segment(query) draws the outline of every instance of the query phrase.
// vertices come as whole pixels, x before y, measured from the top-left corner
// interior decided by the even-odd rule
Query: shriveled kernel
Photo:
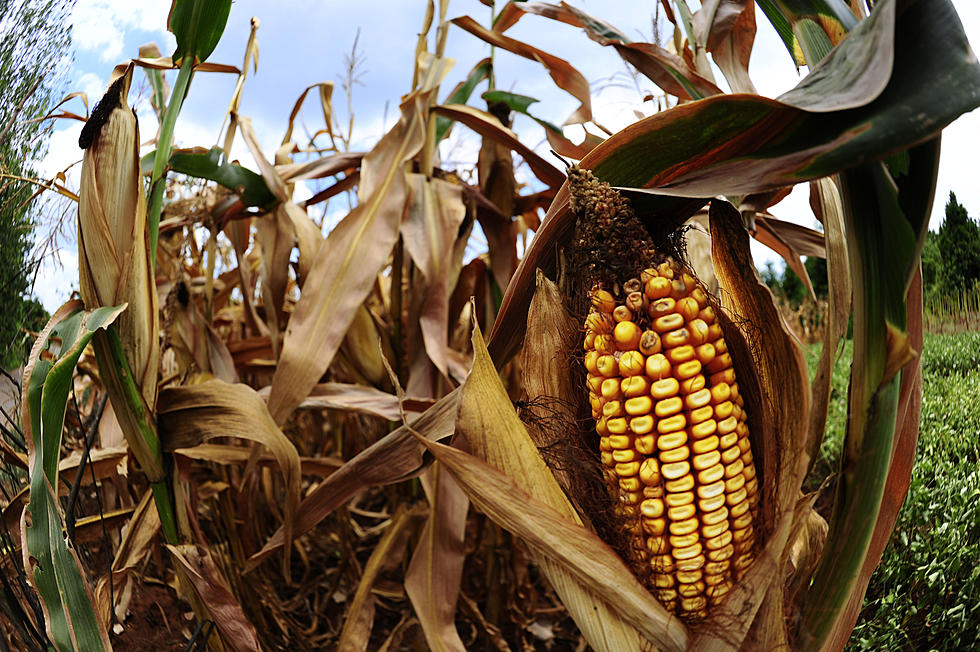
[[[597,289],[592,291],[591,296],[591,304],[599,311],[605,313],[612,313],[615,307],[615,300],[611,293],[605,290]]]
[[[645,361],[644,357],[639,351],[633,350],[627,350],[622,353],[618,362],[618,370],[620,375],[625,377],[634,376],[638,376],[644,373],[645,367]]]
[[[639,349],[642,354],[649,356],[660,352],[662,347],[661,338],[655,331],[649,330],[645,330],[640,337]]]
[[[647,301],[643,293],[636,291],[628,294],[626,298],[626,306],[633,314],[643,314]]]
[[[609,314],[597,311],[589,314],[585,324],[586,328],[598,334],[606,334],[612,332],[614,325],[614,321]]]
[[[689,291],[689,286],[685,284],[683,277],[679,278],[675,278],[671,283],[671,297],[678,299],[685,297]]]
[[[648,307],[648,313],[650,317],[655,319],[660,317],[669,315],[675,313],[676,301],[671,298],[668,297],[654,300]]]
[[[649,282],[650,279],[659,276],[659,275],[656,269],[651,267],[649,267],[642,270],[639,277],[640,280],[644,285]]]
[[[631,278],[623,283],[623,291],[627,294],[640,291],[644,285],[639,278]]]

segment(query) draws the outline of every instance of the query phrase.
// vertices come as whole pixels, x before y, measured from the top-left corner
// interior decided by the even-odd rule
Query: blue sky
[[[226,31],[211,60],[240,66],[253,15],[260,20],[258,72],[245,83],[240,113],[251,118],[266,155],[271,157],[281,140],[292,105],[305,86],[322,81],[335,81],[334,107],[342,125],[347,123],[346,101],[339,83],[358,28],[362,84],[354,87],[355,122],[352,149],[368,149],[396,119],[399,97],[410,88],[415,45],[425,9],[424,0],[361,0],[357,2],[299,0],[272,2],[239,0],[233,3]],[[165,55],[173,51],[174,39],[164,28],[170,0],[78,0],[72,19],[75,60],[69,75],[70,90],[85,91],[93,105],[104,90],[113,66],[137,54],[138,46],[154,40]],[[610,80],[623,82],[625,67],[613,50],[593,43],[577,28],[528,15],[507,34],[570,61],[593,85],[595,120],[615,130],[635,120],[634,109],[651,113],[650,103],[642,106],[642,95],[653,87],[640,81],[640,92],[630,84],[609,85]],[[947,129],[931,227],[937,229],[950,188],[973,217],[980,217],[980,186],[975,179],[975,149],[980,140],[980,110],[959,119]],[[178,146],[214,145],[236,80],[233,75],[197,74],[175,132]],[[498,49],[495,59],[496,86],[540,99],[531,110],[540,117],[559,124],[577,107],[577,100],[556,88],[544,68]],[[761,94],[774,97],[794,86],[801,78],[762,12],[757,11],[758,33],[749,73]],[[607,21],[638,40],[650,39],[652,15],[657,1],[577,0],[574,5]],[[77,287],[75,243],[70,237],[61,239],[60,262],[46,259],[35,289],[50,312]],[[488,45],[452,26],[445,53],[458,61],[443,86],[443,96],[490,52]],[[41,170],[50,176],[81,158],[76,141],[81,124],[67,120],[57,125]],[[776,216],[808,225],[815,223],[808,207],[806,190],[801,187],[772,211]],[[446,159],[474,160],[479,141],[458,127],[442,152]],[[131,96],[140,115],[142,139],[150,139],[157,126],[145,98],[149,94],[139,72]],[[975,45],[980,37],[980,4],[974,0],[954,0],[968,36]],[[296,141],[324,126],[317,100],[311,97],[293,134]],[[448,16],[470,15],[486,25],[491,10],[477,0],[452,0]],[[548,152],[541,128],[519,115],[513,126],[524,141]],[[254,169],[254,163],[239,139],[232,155]],[[755,246],[757,262],[775,258],[767,248]],[[311,191],[301,187],[297,192],[301,197]],[[567,135],[580,138],[572,127]]]

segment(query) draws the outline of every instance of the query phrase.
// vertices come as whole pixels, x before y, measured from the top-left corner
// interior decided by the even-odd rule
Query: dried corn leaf
[[[426,82],[403,101],[401,119],[362,161],[358,205],[331,233],[319,250],[310,273],[318,282],[304,291],[296,305],[285,336],[282,355],[274,376],[269,401],[270,413],[281,424],[303,400],[330,364],[360,305],[371,291],[378,274],[387,262],[397,239],[407,200],[407,190],[404,164],[420,151],[425,140],[425,115],[429,97],[448,70],[448,62],[438,62],[431,67]]]
[[[536,560],[591,645],[600,651],[638,649],[648,640],[665,649],[685,649],[689,638],[685,625],[671,615],[642,587],[616,554],[607,545],[582,526],[580,518],[546,466],[518,418],[488,354],[479,328],[473,330],[474,365],[462,389],[456,430],[466,440],[474,455],[432,442],[424,445],[450,470],[475,505],[497,523],[527,541]]]
[[[455,626],[456,608],[466,555],[466,523],[469,510],[469,500],[450,474],[437,462],[422,477],[422,484],[430,503],[429,515],[405,576],[405,589],[416,613],[430,649],[437,652],[465,652],[465,647]]]
[[[845,333],[851,306],[851,283],[844,232],[843,211],[840,194],[836,184],[832,179],[826,178],[811,183],[811,204],[824,226],[828,284],[828,302],[825,333],[821,354],[812,385],[812,403],[807,448],[810,469],[816,460],[824,435],[832,385],[832,369],[840,341]]]
[[[261,648],[254,626],[245,615],[240,604],[231,591],[225,578],[206,548],[191,544],[171,545],[167,544],[167,548],[170,552],[174,562],[182,569],[194,590],[197,598],[206,608],[208,614],[214,622],[223,642],[230,650],[259,652]]]
[[[696,41],[704,46],[725,76],[733,93],[756,93],[755,88],[748,74],[749,61],[756,31],[756,26],[754,9],[755,3],[751,0],[706,0],[699,11],[694,14],[692,21]]]
[[[111,611],[115,611],[115,620],[122,622],[126,620],[128,603],[134,584],[139,579],[139,573],[136,568],[141,565],[155,543],[156,536],[161,527],[159,516],[152,504],[152,491],[147,490],[133,512],[132,516],[124,528],[120,542],[113,559],[110,574],[100,577],[96,585],[95,594],[97,607],[107,623],[113,621]],[[115,605],[111,601],[110,596],[115,597]]]
[[[285,487],[283,530],[287,542],[292,542],[292,532],[300,497],[300,461],[296,449],[273,421],[261,397],[251,388],[242,384],[230,384],[215,379],[198,385],[165,388],[161,392],[158,410],[158,420],[162,446],[166,450],[191,447],[214,438],[230,436],[254,441],[267,447],[278,460]]]
[[[424,450],[410,432],[415,432],[435,441],[453,435],[459,395],[458,389],[442,398],[408,426],[403,425],[357,455],[313,490],[301,503],[294,519],[294,535],[299,536],[310,530],[364,488],[398,482],[414,477],[422,471],[428,462],[423,456]],[[261,550],[250,557],[245,571],[252,569],[265,558],[283,546],[286,541],[282,527],[270,537]]]
[[[697,99],[723,93],[713,82],[699,74],[695,68],[682,58],[653,43],[633,43],[619,30],[607,23],[563,2],[559,5],[535,2],[522,3],[510,3],[507,8],[514,7],[513,12],[521,11],[540,15],[582,28],[591,39],[601,45],[614,47],[619,55],[666,92],[682,99]],[[516,14],[511,20],[516,23]]]
[[[451,20],[452,23],[488,43],[528,59],[541,63],[548,71],[557,86],[570,94],[581,103],[577,110],[567,119],[565,124],[576,124],[592,120],[590,89],[587,80],[573,67],[566,61],[523,42],[504,36],[496,31],[488,30],[468,15]]]
[[[417,508],[406,509],[404,503],[392,518],[387,530],[373,550],[365,566],[355,593],[349,605],[337,648],[338,652],[364,652],[368,647],[375,614],[375,601],[372,591],[375,582],[380,574],[398,567],[401,563],[410,537],[414,534],[419,523],[423,520],[425,512]]]
[[[563,183],[565,175],[557,168],[535,152],[520,140],[514,132],[505,126],[495,117],[489,113],[466,105],[443,105],[432,108],[433,113],[450,118],[469,127],[484,137],[493,139],[507,146],[525,159],[534,174],[543,182],[553,187],[558,187]]]
[[[773,591],[775,600],[781,600],[784,555],[794,524],[796,502],[806,470],[805,442],[810,405],[810,389],[807,368],[803,353],[775,305],[768,289],[759,279],[749,252],[749,240],[739,212],[728,203],[716,200],[711,203],[710,218],[713,261],[721,288],[722,309],[742,326],[740,335],[730,327],[725,331],[727,341],[744,340],[745,346],[730,346],[734,364],[739,370],[739,385],[743,386],[752,422],[753,449],[762,452],[762,523],[769,525],[764,532],[765,544],[747,573],[716,609],[712,617],[727,624],[724,632],[703,631],[694,643],[698,650],[724,650],[743,640],[767,592]],[[776,619],[765,635],[781,640],[787,638],[783,619]]]
[[[408,174],[408,183],[411,198],[406,216],[401,226],[401,233],[405,248],[421,272],[426,282],[427,290],[419,319],[422,337],[429,357],[442,375],[448,377],[447,343],[449,299],[452,288],[453,259],[446,254],[452,251],[466,213],[462,198],[460,186],[437,178],[429,178],[421,174]]]

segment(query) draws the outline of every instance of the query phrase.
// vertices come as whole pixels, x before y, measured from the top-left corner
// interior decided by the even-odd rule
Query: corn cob
[[[756,539],[753,524],[758,511],[759,491],[750,445],[745,408],[722,329],[705,289],[686,268],[669,258],[623,281],[623,262],[609,263],[602,259],[601,247],[587,248],[591,242],[616,250],[617,240],[628,242],[635,259],[653,260],[656,254],[627,201],[587,171],[571,169],[572,207],[580,217],[577,243],[592,282],[584,342],[588,389],[604,474],[628,533],[630,562],[634,570],[667,608],[689,621],[701,618],[729,592],[751,563]]]

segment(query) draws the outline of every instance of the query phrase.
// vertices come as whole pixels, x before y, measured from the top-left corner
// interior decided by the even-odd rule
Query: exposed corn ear
[[[590,402],[600,444],[600,456],[608,486],[618,501],[619,515],[628,531],[630,561],[635,571],[667,608],[688,621],[704,617],[732,588],[752,562],[756,538],[753,523],[758,513],[759,488],[751,451],[745,408],[722,329],[705,289],[684,266],[669,258],[622,281],[624,262],[590,261],[590,276],[596,282],[589,293],[590,307],[585,321],[584,358]],[[605,222],[602,239],[583,228],[582,244],[601,242],[611,233],[615,244],[617,228],[628,232],[641,228],[624,199],[586,172],[573,169],[572,174],[582,175],[573,186],[573,209],[587,202],[593,222]],[[648,237],[641,235],[635,242],[635,253],[653,260]]]

